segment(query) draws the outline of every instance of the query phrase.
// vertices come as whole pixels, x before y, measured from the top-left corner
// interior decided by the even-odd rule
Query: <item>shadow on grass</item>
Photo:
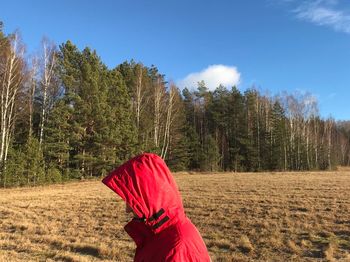
[[[87,245],[85,246],[78,246],[72,247],[72,249],[73,251],[84,255],[88,255],[93,256],[97,258],[101,258],[99,250],[100,249],[92,246]]]
[[[50,244],[51,246],[52,247],[57,250],[66,250],[66,251],[78,253],[82,255],[87,255],[92,256],[98,258],[102,258],[103,256],[101,255],[100,248],[91,245],[85,244],[72,244],[64,243],[58,240],[52,240]]]

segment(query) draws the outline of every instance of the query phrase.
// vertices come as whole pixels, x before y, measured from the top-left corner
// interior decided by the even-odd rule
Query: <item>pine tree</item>
[[[26,185],[28,183],[27,179],[23,175],[25,171],[25,155],[20,148],[14,148],[12,145],[9,149],[8,158],[6,169],[3,173],[3,176],[0,177],[1,186],[5,187],[16,186]]]
[[[259,123],[257,108],[256,106],[258,98],[258,93],[255,89],[250,89],[245,92],[245,109],[247,122],[246,120],[247,127],[246,125],[247,134],[246,138],[244,142],[245,148],[245,153],[244,165],[248,171],[258,171],[260,167],[260,149],[258,144],[259,142],[259,138],[258,134],[259,132],[257,124]]]
[[[45,132],[47,136],[44,148],[45,156],[45,161],[48,166],[58,168],[60,172],[68,173],[70,165],[69,160],[71,137],[72,132],[71,125],[71,121],[73,114],[73,109],[69,105],[69,101],[67,96],[63,96],[60,100],[56,102],[48,119],[46,127]]]
[[[173,110],[170,129],[169,148],[167,156],[165,160],[172,170],[180,171],[181,170],[188,170],[190,163],[191,159],[190,150],[190,142],[186,132],[187,131],[187,127],[186,112],[183,98],[182,98],[179,90],[175,89],[173,105],[172,112]]]
[[[229,105],[229,112],[230,116],[229,123],[229,146],[230,160],[229,169],[236,171],[243,171],[245,167],[243,161],[243,160],[247,158],[247,144],[246,144],[248,140],[247,135],[247,121],[246,117],[244,101],[244,97],[236,87],[232,87],[230,100]]]
[[[220,155],[220,169],[227,170],[230,164],[229,144],[231,111],[230,113],[230,101],[231,95],[229,91],[223,86],[219,86],[213,93],[213,102],[208,110],[210,117],[209,119],[212,130],[210,130],[210,133],[215,136],[216,140],[218,144]]]
[[[23,151],[24,155],[24,163],[25,161],[23,177],[27,180],[25,184],[30,185],[38,185],[46,183],[47,180],[45,174],[45,166],[43,153],[39,142],[36,138],[30,137],[29,138],[25,146]]]
[[[285,121],[285,117],[284,110],[279,102],[275,101],[273,105],[272,114],[272,127],[270,143],[270,151],[268,155],[270,160],[269,167],[270,170],[284,170],[288,167],[286,162],[287,160],[285,149],[286,151],[286,140]]]
[[[207,135],[205,138],[202,152],[201,153],[201,158],[200,169],[203,171],[218,171],[219,169],[220,156],[219,149],[217,145],[217,141],[210,135]]]
[[[133,156],[138,151],[137,146],[137,134],[134,121],[133,120],[133,114],[130,110],[131,106],[131,100],[127,90],[127,88],[121,74],[116,69],[108,73],[108,79],[107,81],[108,91],[106,119],[108,126],[107,140],[111,146],[108,148],[114,152],[114,159],[110,159],[113,165],[119,164]]]

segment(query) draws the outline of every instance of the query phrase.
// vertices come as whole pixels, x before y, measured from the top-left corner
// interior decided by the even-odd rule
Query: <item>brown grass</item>
[[[196,174],[183,173],[175,174],[187,213],[201,233],[206,243],[213,261],[350,261],[350,172],[345,170],[334,172],[284,173],[242,173]],[[0,190],[0,261],[132,261],[135,246],[122,228],[128,219],[124,213],[124,204],[117,196],[99,181],[83,182],[33,188],[5,189]]]

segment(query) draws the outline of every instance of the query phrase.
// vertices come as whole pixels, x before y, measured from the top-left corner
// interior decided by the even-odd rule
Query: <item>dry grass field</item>
[[[247,173],[193,174],[183,173],[175,175],[180,189],[187,214],[199,229],[206,243],[213,261],[350,261],[350,170],[341,170],[336,172],[280,173]],[[5,189],[0,190],[0,261],[132,261],[134,245],[122,228],[127,220],[122,202],[113,192],[98,181],[88,181],[33,188]]]

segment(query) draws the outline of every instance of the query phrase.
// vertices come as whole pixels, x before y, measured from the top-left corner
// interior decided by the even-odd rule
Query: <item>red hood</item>
[[[146,153],[131,159],[108,174],[102,181],[106,185],[119,195],[134,211],[137,216],[145,218],[145,230],[152,234],[156,234],[185,217],[181,197],[174,179],[170,171],[162,158],[154,154]],[[140,222],[132,221],[125,228],[128,233],[135,239],[132,232],[136,227],[140,227]]]

